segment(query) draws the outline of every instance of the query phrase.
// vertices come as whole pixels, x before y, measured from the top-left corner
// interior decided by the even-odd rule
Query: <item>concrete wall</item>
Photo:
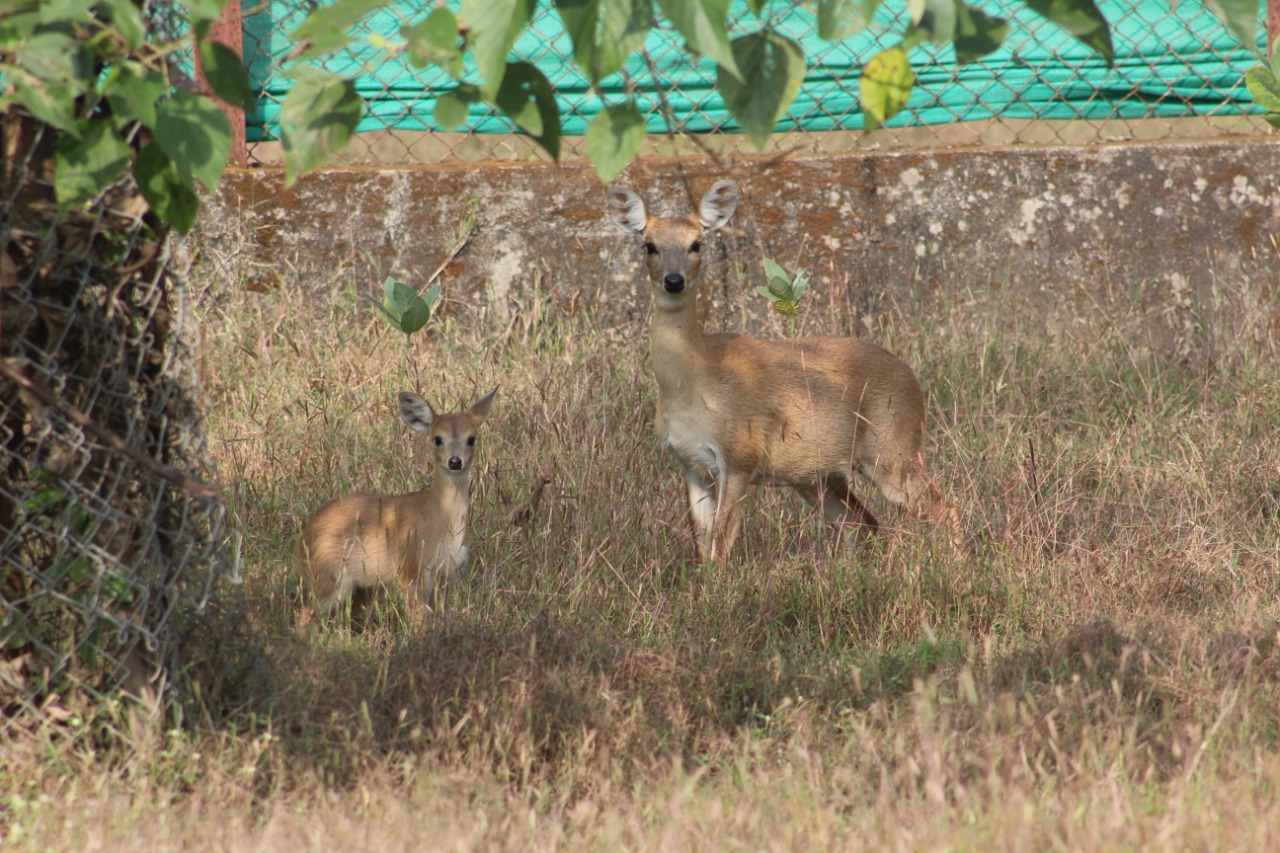
[[[885,298],[950,301],[974,293],[1012,293],[1057,304],[1102,293],[1157,292],[1166,287],[1199,291],[1216,283],[1277,283],[1280,258],[1280,135],[1215,140],[1064,147],[1016,147],[796,156],[780,162],[737,159],[728,174],[741,182],[745,196],[732,230],[712,247],[729,296],[759,282],[761,255],[813,268],[816,286],[854,289],[871,301]],[[334,168],[311,173],[287,190],[277,169],[229,170],[204,213],[196,236],[207,273],[255,287],[352,277],[363,292],[374,293],[386,273],[420,286],[444,259],[468,213],[475,215],[481,228],[440,277],[457,303],[501,318],[536,278],[560,302],[611,315],[628,315],[648,296],[639,283],[641,254],[635,239],[619,232],[604,216],[603,189],[589,165],[493,164],[383,168]],[[709,165],[652,159],[636,164],[619,180],[640,191],[658,213],[690,210],[684,180],[697,195],[724,173]]]

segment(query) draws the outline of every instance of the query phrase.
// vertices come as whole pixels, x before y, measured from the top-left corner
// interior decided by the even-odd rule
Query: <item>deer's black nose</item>
[[[684,276],[678,273],[670,273],[664,277],[664,287],[667,292],[674,294],[682,292],[685,287],[685,280]]]
[[[447,465],[450,470],[459,471],[463,469],[463,462],[459,456],[452,456],[447,460]]]

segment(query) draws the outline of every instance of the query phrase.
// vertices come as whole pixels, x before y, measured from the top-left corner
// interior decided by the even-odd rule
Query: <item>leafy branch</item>
[[[193,226],[198,208],[197,182],[212,191],[230,155],[231,126],[212,98],[180,88],[171,76],[172,58],[189,47],[200,59],[214,95],[241,109],[253,110],[254,99],[244,64],[229,48],[206,38],[225,0],[189,0],[184,4],[190,35],[180,40],[156,40],[149,24],[134,0],[12,0],[0,17],[0,75],[8,84],[0,94],[0,111],[19,107],[57,132],[54,187],[58,206],[68,210],[95,200],[127,171],[132,171],[142,196],[162,220],[184,232]]]

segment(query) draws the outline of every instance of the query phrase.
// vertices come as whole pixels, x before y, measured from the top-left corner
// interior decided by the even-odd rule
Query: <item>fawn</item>
[[[327,614],[359,590],[375,590],[397,583],[401,589],[417,623],[430,608],[435,582],[461,571],[470,557],[465,541],[470,499],[470,478],[477,431],[488,417],[497,388],[460,413],[436,415],[427,401],[415,393],[401,393],[398,398],[400,416],[409,427],[431,437],[433,479],[428,489],[402,495],[361,494],[336,498],[319,509],[302,530],[298,546],[299,572],[310,580],[317,600],[313,610],[303,611],[298,627],[305,630],[314,614]]]
[[[851,490],[855,470],[875,484],[886,499],[936,523],[955,524],[955,515],[925,472],[921,450],[925,436],[925,397],[910,367],[881,347],[857,338],[816,337],[779,341],[758,339],[738,334],[704,334],[697,306],[702,236],[728,223],[739,200],[739,189],[732,181],[719,181],[703,196],[696,216],[649,217],[643,200],[629,188],[614,185],[607,190],[608,215],[623,231],[643,237],[654,295],[649,353],[658,388],[655,428],[664,447],[674,455],[687,480],[689,508],[700,561],[727,558],[738,531],[741,503],[749,484],[787,485],[821,509],[828,522],[860,539],[880,526]]]

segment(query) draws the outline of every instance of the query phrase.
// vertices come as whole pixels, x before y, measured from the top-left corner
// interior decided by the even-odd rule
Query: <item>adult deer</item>
[[[954,509],[947,507],[924,469],[925,401],[919,383],[907,364],[877,345],[855,338],[817,337],[788,340],[764,340],[737,334],[704,334],[697,307],[702,236],[727,224],[738,205],[739,189],[732,181],[719,181],[703,196],[696,216],[650,217],[642,199],[632,189],[614,185],[607,190],[607,213],[622,230],[642,237],[655,299],[649,351],[658,389],[655,427],[663,446],[674,455],[687,479],[690,514],[700,560],[726,558],[738,533],[741,503],[750,483],[786,485],[820,507],[829,522],[860,537],[876,531],[880,524],[851,491],[854,471],[871,480],[888,500],[936,523],[945,520],[954,527]]]

